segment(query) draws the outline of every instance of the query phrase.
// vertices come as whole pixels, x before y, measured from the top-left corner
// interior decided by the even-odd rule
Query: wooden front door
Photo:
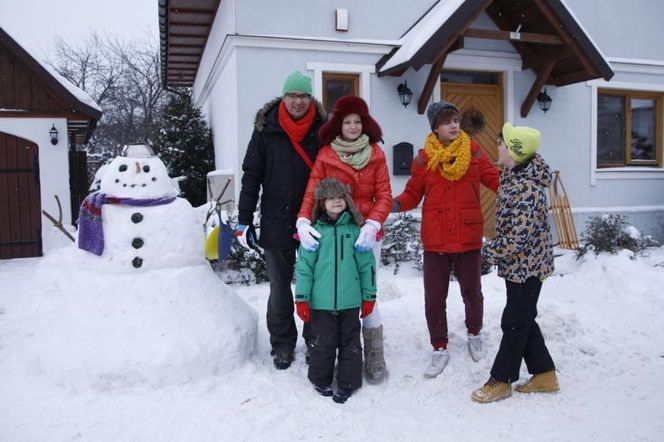
[[[41,213],[38,146],[34,143],[21,138],[0,132],[0,259],[10,258],[42,256],[41,228]]]
[[[500,74],[494,74],[498,79],[497,84],[456,83],[445,81],[445,74],[441,83],[441,96],[445,100],[452,102],[459,108],[462,114],[466,111],[473,109],[483,113],[487,124],[482,132],[473,135],[473,138],[480,143],[493,161],[497,161],[498,155],[496,140],[498,134],[501,130],[504,122],[503,118],[503,89],[500,80]],[[480,194],[484,219],[484,236],[490,238],[495,237],[495,209],[496,199],[494,193],[482,186]]]

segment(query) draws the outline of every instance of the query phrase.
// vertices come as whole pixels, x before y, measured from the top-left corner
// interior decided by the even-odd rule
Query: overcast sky
[[[14,38],[36,58],[42,60],[52,52],[52,42],[55,36],[60,35],[69,43],[75,46],[77,41],[83,40],[95,31],[101,34],[107,33],[128,40],[144,40],[151,39],[158,45],[158,0],[0,0],[0,26]]]

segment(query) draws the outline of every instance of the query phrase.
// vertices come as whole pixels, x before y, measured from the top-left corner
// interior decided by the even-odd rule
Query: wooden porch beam
[[[563,46],[557,47],[548,50],[544,50],[536,54],[524,58],[522,62],[522,70],[533,69],[540,67],[543,64],[549,61],[554,60],[558,61],[567,58],[575,56],[573,49],[568,45]]]
[[[542,66],[532,86],[521,107],[521,117],[526,118],[539,93],[549,77],[557,61],[553,60]]]
[[[579,71],[571,72],[556,76],[550,79],[549,83],[558,86],[563,86],[567,85],[581,82],[589,80],[592,76],[585,71],[581,70]]]
[[[574,41],[565,33],[561,31],[564,27],[554,12],[549,7],[544,0],[533,0],[545,17],[552,23],[553,23],[555,28],[563,40],[570,45],[579,60],[586,71],[599,77],[599,73]]]
[[[558,36],[547,34],[529,33],[523,32],[516,34],[518,38],[515,37],[512,32],[504,31],[481,29],[467,29],[463,34],[464,36],[473,38],[499,40],[513,41],[517,42],[532,43],[556,45],[563,44],[563,40]]]
[[[443,53],[439,58],[432,66],[430,72],[418,101],[418,114],[423,114],[426,109],[427,105],[432,93],[435,86],[439,82],[440,74],[446,58],[447,53]]]

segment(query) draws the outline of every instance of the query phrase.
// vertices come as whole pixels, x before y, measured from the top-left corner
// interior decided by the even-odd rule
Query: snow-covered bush
[[[422,263],[423,251],[420,237],[419,224],[410,213],[400,213],[395,216],[393,220],[384,226],[385,235],[382,246],[381,255],[381,261],[383,265],[395,264],[394,273],[395,275],[398,271],[401,262],[414,262],[413,268],[422,271]]]
[[[627,249],[637,254],[641,254],[648,247],[658,245],[652,237],[648,236],[643,237],[637,229],[629,224],[626,217],[620,214],[602,214],[604,215],[592,216],[586,223],[586,230],[581,234],[581,238],[583,245],[577,250],[577,259],[583,257],[588,251],[593,251],[596,255],[602,252],[607,252],[611,254],[615,254],[621,250]]]

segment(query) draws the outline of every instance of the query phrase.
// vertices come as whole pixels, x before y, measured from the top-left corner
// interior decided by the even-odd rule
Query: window
[[[328,115],[331,115],[333,106],[337,99],[346,95],[359,95],[359,74],[324,73],[322,77],[323,85],[323,105]]]
[[[598,90],[597,111],[597,167],[648,166],[654,166],[661,165],[662,153],[662,117],[662,94],[633,91],[605,90]]]
[[[501,74],[494,72],[472,71],[464,71],[444,70],[441,74],[441,81],[451,83],[474,84],[501,85]]]

